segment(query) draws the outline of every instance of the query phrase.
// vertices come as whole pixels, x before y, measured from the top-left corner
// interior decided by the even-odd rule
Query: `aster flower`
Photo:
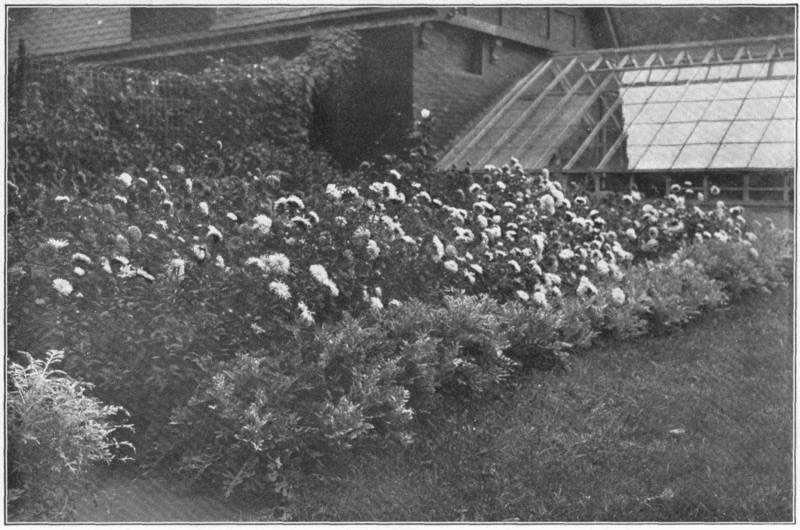
[[[626,229],[625,234],[630,240],[634,240],[638,237],[637,236],[635,229],[631,227],[631,228]]]
[[[420,115],[422,119],[427,119],[431,116],[431,112],[428,109],[424,108],[420,110]]]
[[[161,204],[164,210],[168,211],[172,211],[174,207],[174,203],[170,200],[168,199],[164,199]]]
[[[115,194],[114,199],[124,204],[127,204],[128,200],[126,197],[120,195],[116,195]]]
[[[238,216],[232,212],[228,212],[226,215],[227,218],[233,222],[237,222],[238,220]]]
[[[524,302],[528,302],[530,300],[530,296],[526,291],[522,290],[517,290],[515,293],[518,298]]]
[[[186,178],[184,181],[184,183],[186,187],[188,193],[192,193],[193,187],[193,182],[191,178]]]
[[[198,262],[201,262],[206,260],[208,256],[208,250],[203,246],[196,244],[192,246],[192,251],[194,255]]]
[[[375,312],[377,312],[381,311],[384,307],[382,302],[380,298],[376,296],[374,296],[369,298],[370,305],[370,309]]]
[[[483,268],[478,264],[470,264],[470,268],[474,271],[479,274],[483,274],[484,272]]]
[[[366,248],[367,254],[370,260],[374,260],[379,256],[380,252],[380,248],[375,240],[370,239],[367,243]]]
[[[593,296],[597,294],[597,288],[585,276],[581,276],[579,282],[577,289],[577,294],[581,296]]]
[[[445,249],[441,241],[438,237],[434,235],[432,239],[432,244],[433,242],[435,252],[433,257],[435,261],[439,261],[444,257],[444,253]]]
[[[314,324],[314,313],[310,311],[308,307],[305,303],[301,301],[297,306],[300,312],[299,320],[302,324],[306,326],[310,326]]]
[[[206,236],[207,239],[213,239],[215,243],[221,241],[223,238],[222,234],[217,228],[212,225],[208,225],[208,230]]]
[[[575,257],[575,252],[568,248],[565,248],[558,252],[558,258],[561,260],[569,260]]]
[[[208,203],[204,201],[201,201],[198,206],[200,211],[204,216],[208,216],[210,211]]]
[[[290,222],[294,224],[298,228],[306,230],[310,230],[312,226],[311,222],[307,218],[303,216],[295,216],[290,219]]]
[[[164,220],[159,220],[154,223],[163,229],[165,232],[168,228],[167,222]]]
[[[549,306],[546,297],[546,293],[540,290],[536,290],[533,294],[532,298],[535,303],[540,306],[545,307]]]
[[[721,191],[719,187],[715,185],[712,185],[709,190],[709,193],[713,196],[719,195]]]
[[[544,273],[544,281],[547,286],[557,286],[561,284],[561,278],[559,275],[552,273]]]
[[[70,282],[64,279],[60,278],[53,279],[52,285],[61,295],[65,296],[69,296],[73,292],[73,288]]]
[[[285,275],[289,273],[291,264],[289,259],[284,253],[275,253],[263,257],[263,261],[267,270],[276,274]]]
[[[610,274],[611,270],[608,262],[602,259],[596,263],[596,266],[598,273],[604,276]]]
[[[102,256],[99,261],[102,269],[107,273],[109,274],[113,274],[109,260],[104,256]]]
[[[86,271],[82,268],[78,266],[76,266],[75,268],[74,266],[73,272],[76,276],[81,277],[85,275],[86,273]]]
[[[74,253],[71,258],[71,261],[75,262],[75,261],[84,263],[85,264],[90,265],[92,264],[92,260],[85,254],[81,253]]]
[[[394,179],[399,180],[402,178],[401,174],[396,169],[392,169],[390,170],[389,171],[389,175],[393,177]]]
[[[288,300],[291,296],[289,288],[284,282],[278,281],[273,281],[269,283],[269,288],[271,292],[283,300]]]
[[[68,241],[63,239],[49,238],[45,244],[50,247],[54,248],[55,250],[59,250],[69,245]]]
[[[442,263],[447,271],[454,273],[458,272],[458,265],[456,261],[451,260],[447,260]]]
[[[132,184],[133,179],[131,175],[126,172],[124,172],[115,178],[123,185],[123,186],[127,188],[131,186]]]
[[[225,269],[226,267],[224,259],[222,255],[217,255],[215,258],[215,265],[220,268]]]
[[[555,200],[553,196],[549,194],[544,194],[539,199],[539,207],[543,214],[549,216],[553,215],[555,212]]]
[[[272,222],[271,218],[263,214],[258,214],[253,220],[253,228],[263,235],[269,234],[272,226]]]
[[[167,274],[172,280],[180,282],[184,278],[185,274],[185,267],[186,263],[183,259],[179,258],[174,258],[167,264]]]
[[[508,264],[513,269],[516,274],[519,274],[521,271],[521,267],[517,261],[515,260],[510,260],[509,259]]]

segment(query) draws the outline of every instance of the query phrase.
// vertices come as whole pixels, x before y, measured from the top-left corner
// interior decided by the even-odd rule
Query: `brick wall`
[[[506,41],[494,50],[495,60],[490,58],[493,39],[468,30],[438,23],[422,31],[422,47],[420,47],[419,35],[415,35],[413,79],[413,97],[415,116],[423,108],[429,109],[438,121],[434,140],[438,148],[443,148],[494,101],[500,98],[510,86],[547,57],[545,52]],[[466,72],[460,59],[464,57],[464,51],[475,39],[482,39],[482,72],[478,74]]]
[[[44,55],[88,49],[125,43],[131,41],[130,9],[113,7],[37,7],[33,8],[8,8],[8,48],[10,59],[15,58],[17,52],[19,39],[25,39],[28,53],[32,55]]]

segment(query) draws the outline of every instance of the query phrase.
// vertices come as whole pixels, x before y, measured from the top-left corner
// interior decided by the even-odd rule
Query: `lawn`
[[[752,295],[726,310],[707,315],[684,329],[623,344],[608,342],[572,358],[567,371],[535,372],[517,380],[506,396],[459,413],[436,418],[421,428],[417,444],[404,451],[359,451],[314,470],[298,485],[289,514],[298,521],[791,521],[793,516],[793,330],[791,290],[785,289],[773,295]],[[98,506],[84,505],[78,519],[102,521],[253,520],[263,507],[241,510],[200,495],[175,493],[167,483],[138,482],[119,476],[104,483]]]
[[[294,515],[298,520],[459,521],[791,521],[793,516],[793,331],[791,290],[786,289],[774,295],[753,295],[722,312],[708,315],[681,331],[622,344],[610,342],[579,355],[566,373],[533,373],[518,382],[508,397],[464,413],[431,422],[418,447],[394,454],[358,454],[320,473],[318,479],[299,489]]]

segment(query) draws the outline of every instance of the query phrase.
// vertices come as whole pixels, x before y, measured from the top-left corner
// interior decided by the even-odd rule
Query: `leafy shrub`
[[[27,354],[28,362],[26,366],[11,362],[8,371],[11,387],[7,398],[9,458],[9,467],[13,488],[10,492],[13,516],[22,520],[66,520],[72,516],[76,495],[85,495],[88,485],[84,476],[92,463],[108,463],[117,458],[125,458],[112,450],[124,445],[131,446],[125,442],[117,442],[112,435],[121,429],[129,429],[131,425],[119,424],[116,420],[124,411],[121,407],[104,405],[97,399],[84,394],[92,385],[75,380],[51,366],[63,359],[63,352],[49,351],[46,360],[38,360]]]
[[[691,260],[675,254],[670,259],[659,262],[648,262],[634,266],[629,272],[627,279],[628,290],[633,297],[649,308],[650,316],[654,323],[663,327],[684,324],[699,313],[703,308],[712,309],[726,303],[727,297],[723,291],[723,284],[706,276],[702,267]]]

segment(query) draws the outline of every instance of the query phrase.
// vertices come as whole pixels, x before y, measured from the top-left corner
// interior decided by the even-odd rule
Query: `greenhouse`
[[[515,158],[526,168],[548,167],[557,173],[589,177],[596,191],[637,183],[646,189],[656,183],[669,185],[670,180],[701,179],[705,190],[717,184],[725,197],[743,202],[789,204],[792,200],[795,157],[796,74],[793,38],[781,37],[640,47],[557,54],[517,83],[490,111],[439,160],[440,167],[502,165]]]

